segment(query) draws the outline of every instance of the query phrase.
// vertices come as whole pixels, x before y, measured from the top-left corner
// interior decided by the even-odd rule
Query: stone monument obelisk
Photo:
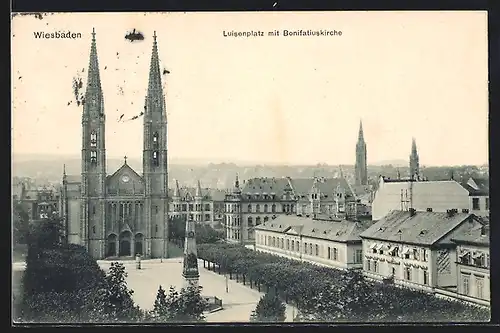
[[[198,262],[196,244],[195,226],[195,222],[192,217],[188,217],[186,224],[185,241],[184,248],[183,271],[182,275],[185,280],[185,286],[198,286],[199,278]]]

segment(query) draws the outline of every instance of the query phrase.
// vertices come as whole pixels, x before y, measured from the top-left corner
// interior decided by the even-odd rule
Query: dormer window
[[[90,137],[90,147],[92,148],[96,148],[97,146],[97,134],[95,130],[91,132]]]

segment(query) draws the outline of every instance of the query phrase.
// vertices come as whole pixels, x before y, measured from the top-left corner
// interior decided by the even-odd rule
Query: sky
[[[409,160],[412,136],[416,139],[421,165],[482,164],[488,162],[488,110],[487,13],[462,12],[318,12],[136,13],[58,13],[45,15],[40,19],[33,16],[15,16],[12,21],[12,150],[14,154],[79,155],[81,147],[81,106],[77,106],[73,90],[73,79],[82,78],[85,87],[92,31],[95,28],[106,115],[106,149],[109,157],[140,157],[142,153],[142,118],[123,122],[143,111],[152,46],[152,35],[156,30],[161,67],[171,72],[163,76],[167,108],[169,158],[219,163],[248,161],[277,164],[353,164],[360,119],[363,123],[368,163],[400,159]],[[283,30],[342,30],[342,36],[282,36]],[[36,39],[34,33],[57,31],[81,33],[81,39]],[[229,31],[263,31],[263,37],[225,37]],[[123,37],[134,29],[144,34],[144,40],[131,42]],[[281,30],[281,36],[268,36],[267,31]]]

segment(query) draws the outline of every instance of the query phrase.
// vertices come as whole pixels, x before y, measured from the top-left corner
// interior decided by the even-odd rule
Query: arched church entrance
[[[135,251],[135,255],[139,254],[142,255],[143,255],[143,235],[140,233],[139,233],[135,235],[135,245],[134,249]]]
[[[117,256],[117,250],[116,252],[117,244],[117,236],[114,234],[110,234],[107,239],[107,251],[106,256],[109,257],[113,257]]]
[[[120,242],[119,255],[122,256],[131,256],[131,234],[129,231],[125,231],[120,234]]]

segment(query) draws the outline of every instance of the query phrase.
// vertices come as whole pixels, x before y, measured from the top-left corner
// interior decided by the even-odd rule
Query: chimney
[[[455,209],[448,209],[447,212],[447,216],[450,217],[454,216],[456,212]]]
[[[409,211],[410,212],[410,216],[414,216],[416,214],[416,210],[414,208],[410,208]]]

